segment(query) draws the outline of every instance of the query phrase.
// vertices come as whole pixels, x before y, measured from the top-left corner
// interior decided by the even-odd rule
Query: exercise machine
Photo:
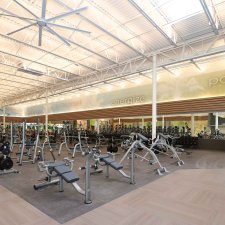
[[[129,157],[134,158],[134,157],[141,158],[142,162],[144,160],[149,162],[150,165],[155,165],[157,166],[156,170],[159,175],[163,175],[163,173],[167,173],[169,171],[165,168],[167,167],[162,166],[156,155],[152,149],[147,147],[146,146],[144,143],[148,143],[149,141],[146,137],[139,133],[131,133],[130,137],[129,135],[130,140],[132,143],[129,148],[124,155],[120,161],[121,164],[125,159]],[[137,150],[140,148],[146,151],[146,154],[143,156],[137,153]],[[133,151],[133,153],[134,151],[133,156],[129,154]],[[150,158],[147,158],[148,153],[150,156]]]
[[[107,154],[101,155],[99,150],[95,147],[89,150],[92,153],[90,154],[93,158],[94,157],[95,162],[94,166],[90,165],[89,165],[88,169],[89,171],[92,167],[93,168],[97,170],[92,173],[98,173],[103,171],[97,167],[99,166],[97,165],[106,166],[106,177],[109,178],[109,168],[111,168],[117,171],[124,177],[129,179],[131,184],[135,184],[134,173],[134,156],[132,159],[130,170],[130,175],[126,174],[123,169],[123,165],[119,162],[118,162],[114,159],[112,154]],[[86,165],[85,167],[80,167],[80,169],[87,169]],[[134,153],[133,149],[131,152],[132,157]]]
[[[152,144],[150,148],[150,150],[156,153],[160,153],[169,156],[171,158],[177,159],[176,160],[178,166],[184,165],[184,164],[183,160],[181,160],[175,147],[169,144],[168,143],[167,136],[161,133],[159,134],[158,134],[156,138]],[[144,161],[149,153],[150,152],[148,152],[144,155],[143,159]]]
[[[86,157],[86,161],[85,165],[86,169],[85,178],[85,188],[84,190],[79,186],[78,182],[80,178],[78,176],[73,170],[73,160],[69,160],[68,158],[65,158],[64,161],[55,161],[55,158],[53,152],[51,151],[54,161],[43,162],[39,162],[39,170],[42,171],[46,171],[48,177],[44,178],[45,182],[37,184],[33,186],[35,190],[37,190],[45,188],[54,185],[59,185],[59,191],[62,192],[64,191],[63,185],[64,185],[63,181],[64,182],[71,184],[79,194],[84,195],[85,197],[84,204],[88,204],[92,203],[91,197],[90,176],[90,166],[91,158],[92,158],[95,151],[95,150],[90,151],[85,149],[84,154]]]

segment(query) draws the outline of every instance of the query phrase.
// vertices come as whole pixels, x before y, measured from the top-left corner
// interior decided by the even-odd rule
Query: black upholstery
[[[113,169],[118,170],[123,169],[123,165],[122,165],[111,158],[107,157],[108,158],[101,158],[101,161],[105,162],[106,164],[111,166]]]
[[[78,181],[79,179],[78,175],[73,171],[71,171],[70,167],[65,165],[62,165],[54,167],[54,171],[60,176],[68,183],[72,183]]]
[[[99,157],[100,161],[101,160],[104,158],[109,158],[109,155],[107,154],[101,154]]]
[[[61,175],[64,180],[68,183],[72,183],[78,181],[79,179],[79,178],[75,172],[74,171],[70,171],[70,172],[65,173]]]
[[[54,167],[54,170],[57,174],[61,176],[62,174],[67,173],[71,171],[70,167],[65,165],[60,165],[62,166],[58,166]]]
[[[56,162],[52,162],[48,163],[48,168],[51,169],[52,169],[59,166],[65,165],[65,162],[63,161],[54,161]]]

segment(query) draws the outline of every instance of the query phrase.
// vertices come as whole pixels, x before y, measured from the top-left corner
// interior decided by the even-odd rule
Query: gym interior
[[[7,225],[91,225],[138,225],[225,225],[225,195],[225,47],[225,1],[221,0],[87,0],[0,0],[0,7],[0,154],[0,225]]]

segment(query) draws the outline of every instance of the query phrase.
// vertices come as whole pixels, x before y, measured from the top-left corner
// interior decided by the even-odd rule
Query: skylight
[[[197,0],[151,0],[152,4],[160,11],[164,14],[169,21],[168,20],[169,23],[173,22],[177,22],[181,20],[203,12],[203,10],[199,1]]]

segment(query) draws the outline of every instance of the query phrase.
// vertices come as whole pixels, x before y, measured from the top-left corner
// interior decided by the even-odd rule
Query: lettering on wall
[[[117,99],[113,99],[112,104],[115,105],[129,105],[143,103],[145,99],[145,96],[133,96],[124,98]]]
[[[225,85],[225,75],[220,76],[211,78],[208,79],[208,86],[211,87],[219,85]]]

